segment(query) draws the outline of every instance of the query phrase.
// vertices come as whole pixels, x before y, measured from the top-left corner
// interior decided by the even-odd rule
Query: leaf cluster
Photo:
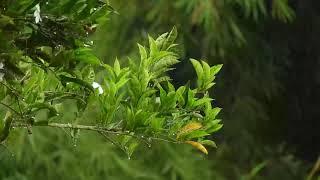
[[[216,116],[221,109],[212,107],[210,98],[207,90],[213,86],[214,75],[220,70],[220,66],[211,67],[203,62],[203,74],[199,75],[198,82],[204,82],[197,88],[193,89],[189,83],[184,86],[175,88],[166,72],[172,70],[174,65],[179,62],[179,56],[175,53],[177,32],[176,27],[169,32],[161,35],[155,39],[149,36],[149,47],[138,44],[140,59],[129,59],[129,64],[126,68],[116,59],[113,65],[105,64],[95,56],[86,37],[97,26],[96,24],[109,13],[114,11],[108,4],[98,0],[76,1],[57,1],[55,6],[49,2],[30,0],[24,0],[13,6],[9,6],[1,15],[2,21],[0,37],[8,38],[7,45],[0,48],[1,62],[3,66],[5,77],[1,84],[1,115],[11,111],[10,121],[4,122],[5,128],[0,132],[7,137],[10,127],[25,127],[31,134],[33,126],[46,126],[67,129],[75,142],[81,130],[91,130],[97,132],[127,153],[129,158],[140,142],[150,145],[153,140],[159,140],[176,143],[185,143],[190,144],[207,154],[207,151],[203,145],[215,146],[214,142],[205,138],[220,129],[222,126]],[[40,22],[35,21],[32,12],[36,5],[42,12]],[[95,109],[95,116],[89,116],[89,109]],[[192,61],[197,71],[199,67]],[[194,123],[198,124],[195,129]]]

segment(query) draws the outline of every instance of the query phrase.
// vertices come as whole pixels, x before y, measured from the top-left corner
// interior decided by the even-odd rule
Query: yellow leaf
[[[189,144],[201,151],[206,154],[208,154],[208,151],[207,150],[201,143],[193,141],[185,141],[185,143]]]
[[[202,124],[197,122],[191,122],[189,123],[182,128],[181,127],[180,131],[177,135],[177,139],[182,135],[189,132],[199,129],[202,127]]]

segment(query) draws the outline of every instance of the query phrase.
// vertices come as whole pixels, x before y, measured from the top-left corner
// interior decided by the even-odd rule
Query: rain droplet
[[[144,138],[143,134],[141,137],[142,138]]]
[[[50,3],[47,1],[46,4],[47,5]]]
[[[132,157],[128,156],[128,160],[131,160],[131,158]]]
[[[150,149],[152,145],[150,144],[148,144],[148,146]]]
[[[98,10],[96,9],[98,8],[93,8],[94,11]]]
[[[52,33],[56,35],[57,34],[55,31]]]

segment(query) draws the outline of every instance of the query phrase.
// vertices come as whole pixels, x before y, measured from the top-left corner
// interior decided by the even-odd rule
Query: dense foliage
[[[294,6],[289,6],[287,0],[221,0],[133,1],[110,1],[111,7],[107,1],[84,0],[79,1],[57,0],[42,1],[32,0],[1,0],[0,36],[1,40],[0,49],[1,58],[0,75],[4,76],[1,82],[1,119],[8,111],[14,117],[10,132],[0,148],[0,179],[103,179],[275,179],[302,179],[311,165],[297,159],[289,153],[280,136],[288,126],[283,120],[282,109],[286,107],[283,100],[285,70],[290,68],[289,50],[283,43],[288,23],[295,22]],[[190,144],[205,153],[204,145],[216,146],[211,140],[221,141],[219,147],[205,159],[200,154],[194,153]],[[224,64],[214,91],[208,89],[214,79],[212,75],[222,67],[207,64]],[[223,119],[225,126],[218,137],[207,135],[221,128],[219,117]],[[208,111],[212,107],[212,128],[208,128]],[[179,35],[175,43],[176,29],[159,36],[174,26],[178,27]],[[190,57],[209,60],[205,62],[189,60]],[[223,113],[216,117],[220,109],[214,106],[224,107]],[[316,175],[316,164],[309,178]],[[10,121],[6,120],[2,126],[8,127]],[[146,145],[136,149],[138,142]],[[4,130],[1,137],[6,137],[8,131]],[[216,96],[214,102],[208,94]],[[131,157],[134,148],[137,154]],[[282,35],[277,33],[284,30]]]
[[[47,1],[41,11],[42,4],[36,1],[21,1],[15,6],[9,6],[2,15],[2,37],[7,38],[8,45],[2,49],[2,62],[4,79],[1,83],[3,114],[6,112],[1,133],[1,141],[5,141],[12,127],[26,127],[31,134],[32,126],[45,126],[69,129],[72,137],[76,139],[81,130],[89,130],[96,131],[127,153],[129,157],[140,141],[150,144],[152,140],[160,140],[177,143],[188,143],[207,154],[207,150],[203,145],[215,146],[214,142],[204,138],[221,128],[220,120],[214,119],[221,109],[212,107],[208,91],[213,86],[216,73],[221,69],[221,65],[211,67],[204,61],[200,62],[190,59],[198,75],[197,88],[191,88],[189,84],[175,88],[170,82],[170,77],[166,76],[165,72],[169,71],[173,65],[179,62],[179,57],[174,51],[177,33],[175,28],[169,33],[163,34],[156,39],[149,37],[149,49],[139,45],[140,61],[129,59],[129,66],[122,68],[117,58],[112,66],[102,63],[92,52],[85,38],[87,24],[95,24],[110,12],[112,12],[112,8],[108,4],[97,1],[66,1],[58,2],[54,9]],[[68,117],[64,116],[71,110],[65,106],[73,107],[73,115]],[[20,17],[22,13],[27,13],[24,17]],[[6,36],[9,32],[13,36]],[[32,11],[34,16],[29,17]],[[90,112],[85,111],[92,108]]]

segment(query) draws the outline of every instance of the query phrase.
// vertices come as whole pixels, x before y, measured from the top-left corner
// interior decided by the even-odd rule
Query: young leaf
[[[118,75],[119,77],[119,75],[121,71],[120,63],[119,62],[117,58],[116,59],[114,63],[114,71],[117,77]]]
[[[159,50],[165,50],[163,48],[163,44],[166,40],[168,33],[163,33],[163,34],[159,36],[156,40],[156,44],[157,44]]]
[[[175,27],[173,27],[168,36],[162,47],[162,49],[164,49],[168,50],[170,47],[170,45],[172,45],[176,39],[178,34],[177,32],[177,28]]]
[[[199,142],[191,141],[186,141],[184,142],[191,145],[202,152],[207,155],[208,153],[207,149],[200,143]]]
[[[141,56],[141,61],[145,61],[147,58],[147,52],[145,48],[146,47],[144,47],[139,44],[138,44],[140,56]]]
[[[211,75],[210,70],[210,66],[205,61],[201,61],[203,68],[203,81],[206,82],[207,82],[207,81],[210,77]]]
[[[190,59],[191,62],[195,70],[198,77],[198,79],[202,79],[203,73],[203,69],[199,61],[198,61],[194,59]]]
[[[202,124],[197,122],[191,122],[189,123],[182,128],[180,130],[178,134],[177,135],[177,139],[182,135],[198,129],[202,128]]]
[[[210,72],[211,76],[213,76],[217,74],[221,69],[223,65],[221,64],[213,66],[210,68]]]
[[[154,57],[158,51],[159,51],[155,41],[151,36],[149,36],[149,40],[150,50],[150,57]]]

